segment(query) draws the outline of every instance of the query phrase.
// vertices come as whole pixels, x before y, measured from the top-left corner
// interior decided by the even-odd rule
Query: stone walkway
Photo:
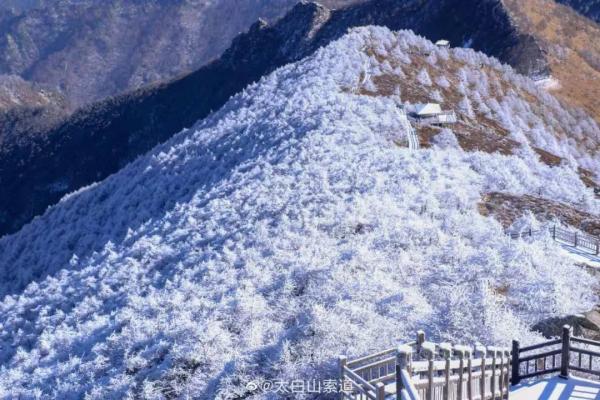
[[[579,400],[600,399],[600,381],[594,381],[573,377],[569,379],[562,379],[558,377],[553,377],[548,379],[538,380],[528,383],[524,383],[512,388],[510,395],[510,400]]]

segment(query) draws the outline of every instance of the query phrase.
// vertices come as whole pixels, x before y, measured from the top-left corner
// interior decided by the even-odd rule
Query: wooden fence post
[[[510,381],[511,385],[518,385],[521,379],[519,375],[520,374],[519,367],[520,347],[520,343],[517,339],[512,341],[511,364],[512,369],[511,372],[511,376]]]
[[[574,234],[574,247],[577,247],[578,245],[578,235],[576,231]]]
[[[463,398],[463,394],[464,372],[464,366],[465,350],[463,346],[455,346],[454,353],[458,356],[459,360],[459,367],[457,387],[457,397],[455,398],[462,400]]]
[[[556,240],[556,225],[554,225],[552,231],[552,236],[553,240]]]
[[[474,396],[473,395],[473,389],[472,385],[473,381],[472,373],[473,365],[472,367],[473,354],[473,350],[471,347],[467,347],[466,349],[467,365],[467,396],[468,400],[473,400]]]
[[[385,386],[382,382],[378,382],[375,386],[376,386],[376,400],[385,400]]]
[[[345,378],[345,373],[344,369],[347,364],[347,357],[345,356],[339,356],[338,361],[339,368],[340,384],[339,400],[344,400],[345,396],[343,391]]]
[[[570,353],[570,325],[564,325],[562,332],[562,341],[561,364],[561,371],[559,376],[564,379],[568,379],[569,375]]]
[[[496,367],[496,359],[497,351],[495,347],[488,347],[488,354],[491,354],[492,358],[491,370],[490,387],[491,395],[491,399],[494,400],[496,399],[496,378],[497,374]]]
[[[419,354],[421,350],[421,346],[425,341],[425,332],[421,330],[419,330],[418,332],[417,330],[416,347],[416,353]]]
[[[475,351],[476,357],[481,357],[481,376],[479,388],[480,396],[479,398],[485,400],[485,391],[486,387],[485,383],[486,379],[486,349],[484,345],[479,344],[475,346]]]
[[[596,250],[595,255],[600,255],[600,241],[597,241],[596,244]]]
[[[510,367],[511,351],[507,348],[504,349],[504,354],[507,361],[506,364],[506,371],[504,384],[505,394],[505,398],[503,395],[503,400],[504,398],[508,399],[509,398],[510,388],[510,383],[509,379],[510,375]]]
[[[500,399],[504,399],[505,383],[505,368],[507,364],[507,361],[505,364],[504,350],[500,349],[499,353],[500,357],[500,374],[499,381]],[[508,359],[505,360],[508,361]]]
[[[436,348],[434,343],[426,342],[421,344],[421,350],[423,354],[428,360],[428,371],[426,395],[426,400],[434,400],[434,388],[433,384],[434,374],[434,362],[435,352]]]
[[[396,399],[401,400],[402,390],[405,389],[402,380],[402,375],[401,371],[404,369],[409,369],[410,364],[410,360],[412,356],[412,350],[409,346],[403,345],[398,347],[396,357]]]
[[[445,360],[445,381],[443,389],[443,400],[450,400],[450,380],[451,370],[450,365],[452,348],[451,344],[447,343],[442,343],[444,344],[440,344],[440,350]]]

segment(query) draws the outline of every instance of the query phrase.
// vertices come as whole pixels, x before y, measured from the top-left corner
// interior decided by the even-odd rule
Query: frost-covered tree
[[[441,75],[437,77],[436,76],[435,81],[436,85],[442,88],[447,89],[451,87],[451,83],[449,81],[445,76]]]
[[[417,81],[421,84],[425,86],[431,86],[432,82],[428,73],[426,69],[424,68],[422,69],[421,69],[417,75]]]
[[[432,140],[433,144],[441,148],[446,149],[450,148],[455,149],[460,149],[459,143],[453,131],[449,129],[442,129],[438,134],[434,136]]]
[[[458,107],[460,112],[466,116],[471,119],[475,118],[475,114],[470,100],[466,97],[463,97],[461,101],[459,102]]]
[[[438,103],[443,103],[444,99],[440,91],[438,90],[434,90],[430,92],[430,98],[434,101]]]

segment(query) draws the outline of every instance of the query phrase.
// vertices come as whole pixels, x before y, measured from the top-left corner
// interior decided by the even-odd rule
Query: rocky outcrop
[[[170,82],[156,85],[91,105],[77,112],[62,124],[24,142],[7,141],[0,150],[0,185],[6,190],[0,191],[0,234],[14,232],[67,193],[105,178],[139,155],[222,106],[229,97],[276,68],[307,56],[320,47],[342,36],[351,27],[369,25],[384,25],[394,29],[411,29],[432,39],[448,38],[456,45],[468,45],[510,63],[523,72],[538,73],[544,68],[532,68],[530,60],[539,58],[539,64],[543,65],[542,54],[535,51],[532,39],[520,34],[511,23],[499,0],[472,1],[446,0],[373,0],[343,9],[333,11],[314,3],[300,3],[274,25],[261,21],[255,23],[247,33],[238,36],[221,58],[191,74]]]
[[[600,341],[600,312],[597,308],[587,313],[578,315],[571,315],[560,317],[555,317],[540,321],[532,327],[533,330],[541,333],[544,337],[549,338],[558,337],[560,336],[564,325],[572,326],[574,335]]]

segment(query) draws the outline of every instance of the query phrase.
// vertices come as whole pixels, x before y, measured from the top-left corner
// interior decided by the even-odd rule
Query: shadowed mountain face
[[[25,142],[7,142],[0,151],[0,185],[5,189],[0,194],[0,233],[14,232],[67,193],[100,180],[115,172],[139,155],[222,106],[229,97],[278,67],[309,55],[318,48],[342,36],[350,27],[368,25],[385,25],[392,29],[410,29],[433,40],[447,37],[456,45],[469,45],[512,65],[520,72],[534,75],[547,73],[544,55],[532,37],[521,33],[515,28],[499,0],[472,1],[456,0],[413,0],[407,1],[376,0],[333,11],[312,3],[299,4],[273,26],[259,20],[247,33],[237,37],[221,58],[191,74],[171,82],[143,89],[87,107],[77,112],[60,126]]]
[[[171,79],[182,73],[189,73],[222,54],[232,39],[260,17],[271,19],[280,17],[294,4],[296,0],[221,0],[217,1],[151,0],[53,0],[27,4],[16,8],[0,17],[0,73],[18,75],[27,80],[47,85],[61,91],[74,107],[79,106],[165,79]]]
[[[58,123],[67,116],[68,105],[63,96],[51,90],[24,80],[16,75],[0,75],[0,147],[6,142],[26,142],[31,140],[31,135],[41,134],[50,127]]]
[[[556,0],[557,2],[571,7],[581,14],[593,20],[598,23],[600,23],[600,0]]]

